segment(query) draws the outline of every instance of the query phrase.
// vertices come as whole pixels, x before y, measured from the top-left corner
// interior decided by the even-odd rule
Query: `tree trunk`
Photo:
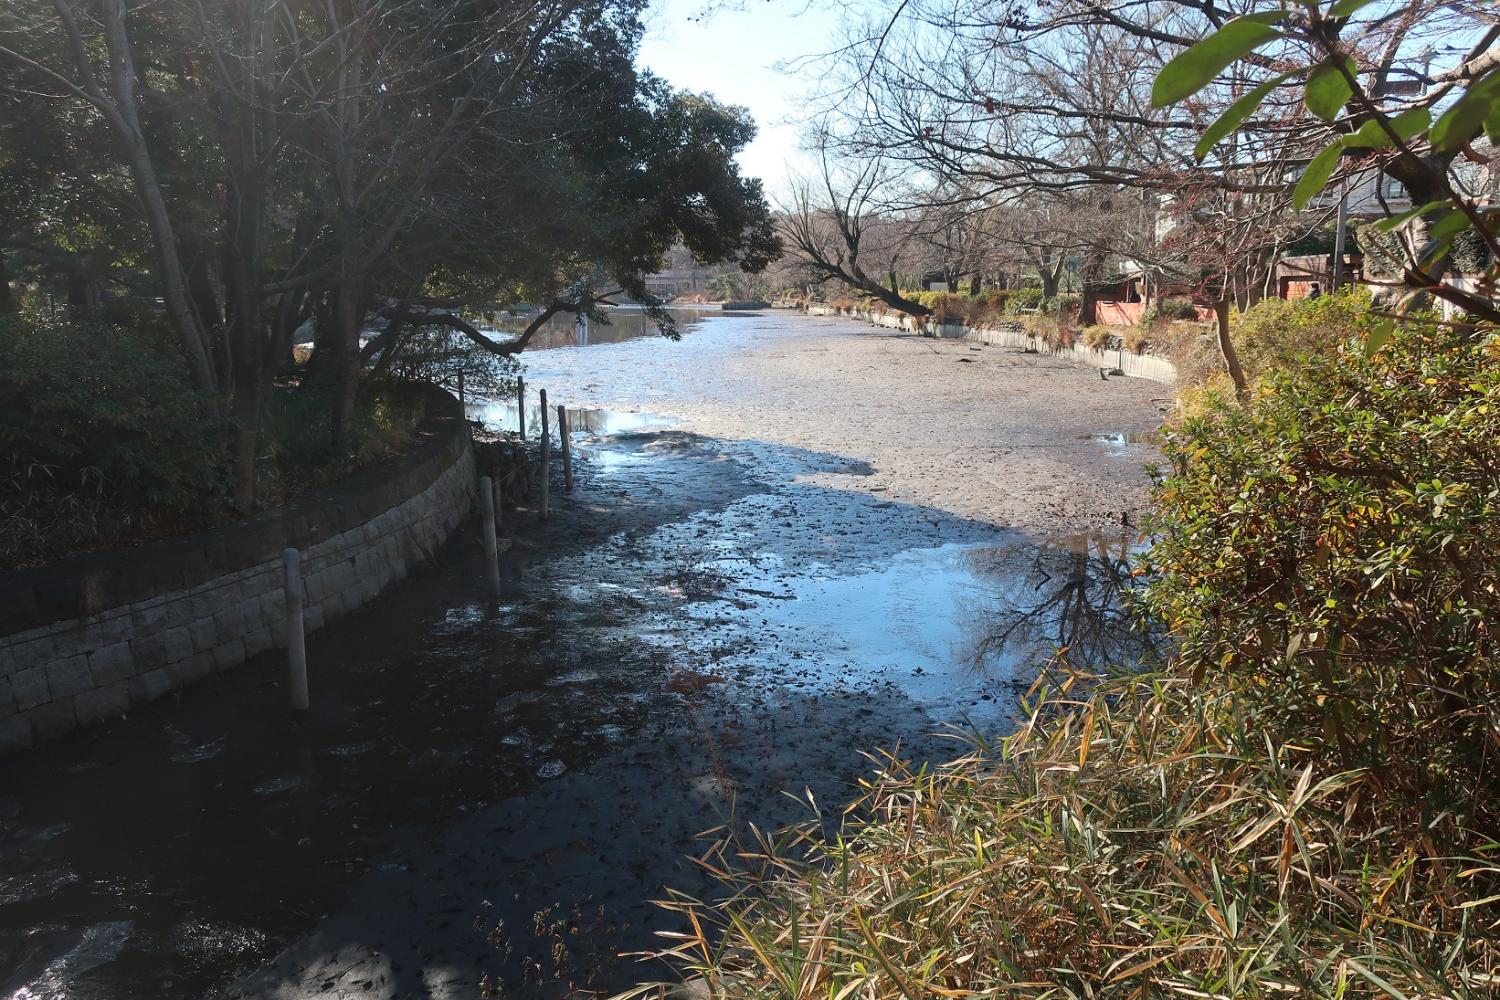
[[[256,492],[255,485],[256,475],[255,462],[258,445],[259,421],[261,409],[260,387],[257,380],[249,383],[236,385],[233,400],[234,432],[232,465],[234,480],[234,500],[236,508],[247,516],[252,510]]]
[[[977,272],[971,276],[970,283],[970,296],[977,296],[981,293],[982,287],[982,279],[980,274]]]
[[[1230,335],[1230,320],[1231,298],[1228,290],[1214,303],[1218,343],[1231,379],[1235,387],[1236,397],[1243,404],[1249,400],[1248,384]]]
[[[1059,273],[1045,267],[1040,270],[1043,293],[1044,298],[1055,298],[1058,293],[1060,277]]]
[[[359,337],[364,321],[363,297],[355,282],[351,280],[340,286],[336,294],[335,333],[332,344],[331,366],[332,444],[338,450],[346,449],[350,443],[350,434],[357,395],[360,364]]]
[[[66,275],[67,300],[70,318],[74,320],[88,319],[95,314],[99,308],[100,298],[96,282],[92,281],[87,269],[87,261],[83,258],[74,258],[70,261]]]
[[[16,312],[18,308],[17,302],[12,293],[5,255],[3,249],[0,249],[0,315]]]
[[[1088,326],[1096,325],[1098,321],[1097,306],[1100,280],[1103,274],[1104,260],[1102,255],[1093,254],[1086,260],[1080,302],[1079,323]]]
[[[109,55],[111,90],[118,129],[156,254],[165,308],[183,346],[194,382],[201,389],[212,394],[218,389],[213,363],[193,309],[171,219],[140,120],[136,100],[137,81],[126,22],[126,8],[123,0],[107,0],[102,11],[106,46]],[[80,73],[88,68],[80,65]]]
[[[219,391],[227,395],[232,387],[233,358],[228,337],[225,330],[225,312],[216,289],[210,259],[210,252],[207,246],[199,245],[192,249],[187,273],[188,285],[194,309],[205,335],[210,341],[209,350],[215,362],[215,370],[219,380]]]

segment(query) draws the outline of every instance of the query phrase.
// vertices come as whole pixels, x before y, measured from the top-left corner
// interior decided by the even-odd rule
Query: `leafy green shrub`
[[[1039,310],[1044,300],[1042,289],[1038,288],[1024,288],[1011,290],[1005,301],[1004,310],[1006,314],[1013,315],[1023,314]]]
[[[989,289],[981,292],[977,299],[988,310],[996,314],[1003,313],[1005,305],[1011,294],[1011,289]]]
[[[311,489],[335,482],[358,467],[399,453],[409,444],[425,413],[424,402],[399,381],[383,381],[364,385],[348,431],[348,445],[339,450],[331,444],[331,400],[325,386],[314,383],[284,387],[265,400],[258,460],[256,492],[258,506],[271,507],[280,505]]]
[[[1380,320],[1371,313],[1371,293],[1363,286],[1348,286],[1333,294],[1295,300],[1265,299],[1231,318],[1231,333],[1247,375],[1254,377],[1312,354],[1327,354],[1339,345],[1352,339],[1363,340]]]
[[[1452,270],[1466,274],[1482,274],[1493,264],[1493,258],[1485,241],[1478,231],[1473,229],[1466,229],[1455,238],[1451,247],[1449,265]]]
[[[946,292],[927,292],[922,294],[925,301],[921,302],[932,310],[931,320],[942,323],[966,323],[969,318],[973,302],[965,296]]]
[[[1044,299],[1041,305],[1042,311],[1049,315],[1062,319],[1076,319],[1080,306],[1080,296],[1073,294],[1065,294]]]
[[[1165,299],[1157,298],[1143,311],[1136,324],[1148,328],[1164,323],[1176,321],[1196,321],[1198,312],[1191,301],[1184,299]]]
[[[1334,253],[1337,241],[1336,231],[1333,225],[1325,225],[1307,232],[1278,248],[1282,256],[1329,256]]]
[[[90,549],[204,528],[234,518],[228,474],[229,420],[213,415],[214,399],[196,390],[186,376],[177,345],[150,321],[123,328],[0,316],[0,566],[19,567]],[[264,402],[257,460],[257,503],[265,508],[337,479],[359,465],[396,453],[408,445],[424,408],[400,383],[371,383],[362,391],[344,451],[330,446],[330,400],[317,384],[277,386]],[[412,353],[403,364],[431,375],[461,364],[480,377],[496,372],[472,368],[467,351]]]
[[[1388,795],[1400,792],[1426,803],[1434,823],[1469,823],[1495,830],[1500,773],[1494,765],[1500,697],[1500,561],[1500,372],[1490,347],[1457,340],[1435,328],[1404,330],[1371,359],[1356,345],[1324,351],[1266,377],[1252,405],[1244,408],[1210,394],[1200,412],[1177,423],[1166,437],[1171,468],[1158,490],[1157,543],[1150,554],[1153,605],[1180,637],[1184,669],[1257,701],[1265,732],[1345,768],[1368,768]]]
[[[1003,314],[1009,291],[993,289],[974,296],[959,292],[919,291],[902,292],[903,296],[932,310],[931,320],[937,322],[979,325],[994,320]]]
[[[14,315],[0,318],[0,555],[4,565],[23,565],[119,536],[169,532],[204,523],[221,514],[227,494],[224,473],[225,423],[211,417],[211,402],[187,381],[177,350],[156,331],[141,332],[97,326],[40,322]]]
[[[1352,221],[1350,225],[1355,243],[1362,255],[1365,269],[1369,273],[1387,275],[1399,275],[1403,272],[1405,256],[1401,234],[1382,230],[1372,221]]]

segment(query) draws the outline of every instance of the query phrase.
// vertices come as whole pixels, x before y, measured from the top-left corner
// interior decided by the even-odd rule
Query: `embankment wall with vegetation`
[[[925,322],[902,314],[861,310],[850,311],[822,305],[809,305],[806,310],[811,316],[844,316],[887,328],[907,330],[929,336],[958,339],[989,345],[1031,350],[1094,367],[1118,368],[1127,376],[1141,377],[1169,384],[1177,383],[1176,366],[1167,359],[1122,348],[1097,349],[1081,343],[1066,346],[1050,344],[1020,327],[978,328],[961,324]]]
[[[306,628],[309,632],[364,604],[419,565],[428,561],[472,507],[476,489],[472,448],[458,401],[433,389],[416,445],[396,458],[367,467],[308,498],[235,525],[178,538],[91,553],[0,575],[0,754],[11,752],[123,713],[286,642],[282,552],[288,547],[301,549]]]

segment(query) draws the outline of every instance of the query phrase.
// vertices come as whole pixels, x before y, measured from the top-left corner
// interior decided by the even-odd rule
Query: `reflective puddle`
[[[1100,445],[1110,454],[1119,457],[1133,457],[1137,455],[1146,455],[1161,446],[1161,432],[1157,430],[1142,432],[1109,432],[1087,435],[1083,438]]]
[[[900,552],[884,567],[850,574],[784,575],[774,554],[762,553],[760,559],[706,563],[693,568],[701,575],[733,582],[702,601],[699,619],[723,627],[723,604],[732,605],[726,646],[744,650],[721,659],[722,668],[744,667],[744,675],[759,684],[767,662],[782,652],[793,665],[792,688],[893,686],[940,718],[962,718],[987,727],[1011,716],[1017,691],[1030,686],[1040,670],[1062,650],[1079,666],[1137,665],[1160,650],[1160,633],[1140,620],[1129,600],[1139,581],[1131,575],[1129,560],[1139,543],[1134,534],[1111,538],[1089,534],[1040,543],[1020,536],[999,544],[956,544]]]

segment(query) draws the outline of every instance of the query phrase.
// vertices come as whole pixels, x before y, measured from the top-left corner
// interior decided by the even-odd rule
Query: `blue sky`
[[[758,138],[739,157],[744,172],[762,178],[774,198],[790,171],[799,171],[798,128],[792,120],[800,114],[799,101],[808,84],[790,73],[777,70],[778,63],[826,50],[835,40],[837,11],[826,7],[804,10],[796,0],[744,0],[746,9],[715,12],[700,20],[693,20],[703,9],[705,0],[658,0],[647,13],[648,29],[638,61],[680,88],[710,93],[723,102],[749,107],[760,127]]]

